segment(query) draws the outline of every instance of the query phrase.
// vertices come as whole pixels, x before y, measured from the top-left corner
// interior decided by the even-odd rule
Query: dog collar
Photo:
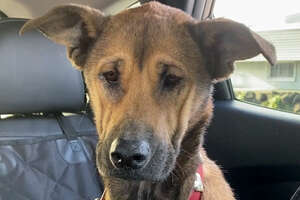
[[[203,181],[203,168],[202,164],[200,164],[195,174],[195,180],[194,184],[193,191],[189,199],[190,200],[201,200],[202,195],[204,187],[203,184],[202,179]],[[105,189],[101,197],[99,198],[94,199],[96,200],[105,200],[105,195],[106,191]]]

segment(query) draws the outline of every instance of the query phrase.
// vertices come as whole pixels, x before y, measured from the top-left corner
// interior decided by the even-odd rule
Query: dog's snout
[[[115,139],[112,143],[110,150],[110,159],[112,163],[116,168],[133,169],[137,169],[141,168],[145,166],[149,160],[151,156],[151,152],[149,143],[147,141],[143,140],[133,140],[119,139]]]

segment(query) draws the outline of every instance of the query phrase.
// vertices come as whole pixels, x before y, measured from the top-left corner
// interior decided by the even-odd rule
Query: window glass
[[[276,48],[278,61],[276,65],[270,66],[261,55],[247,60],[239,61],[235,63],[235,71],[231,79],[234,91],[235,97],[238,100],[247,102],[271,108],[300,114],[300,0],[273,1],[261,0],[251,0],[246,1],[230,0],[223,1],[217,0],[215,5],[214,12],[215,17],[225,17],[243,23],[263,37],[274,44]]]

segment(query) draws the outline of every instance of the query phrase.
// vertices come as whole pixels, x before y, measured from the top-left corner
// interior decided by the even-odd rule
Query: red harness
[[[197,190],[194,188],[189,199],[190,200],[201,200],[202,195],[203,191],[198,189]],[[198,173],[200,176],[200,180],[197,181],[200,181],[201,186],[203,187],[202,182],[204,176],[203,171],[203,167],[204,166],[200,165],[199,166],[196,173]],[[105,200],[104,195],[105,197],[105,191],[104,191],[101,198],[99,200]],[[98,198],[96,199],[97,200],[98,200]]]
[[[200,183],[202,186],[202,190],[200,191],[199,191],[194,188],[194,189],[189,199],[190,200],[201,200],[202,195],[203,191],[203,184],[202,182],[204,175],[203,170],[203,166],[200,164],[198,167],[196,174],[197,172],[200,176],[200,179],[201,183]]]

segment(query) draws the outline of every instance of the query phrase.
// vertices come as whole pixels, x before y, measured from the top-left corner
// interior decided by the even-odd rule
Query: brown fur
[[[219,167],[206,156],[205,150],[201,148],[203,141],[203,135],[212,117],[213,105],[211,100],[213,83],[225,79],[232,73],[234,61],[249,58],[261,53],[273,64],[276,60],[274,47],[269,43],[243,25],[226,19],[219,19],[201,22],[196,21],[181,11],[155,2],[146,4],[140,7],[124,11],[117,15],[106,17],[99,11],[87,7],[75,5],[68,5],[55,8],[42,17],[27,22],[20,33],[32,28],[38,28],[50,39],[67,47],[68,56],[76,67],[83,70],[95,117],[95,122],[99,135],[100,141],[97,148],[98,157],[97,161],[99,172],[102,176],[107,190],[105,200],[134,200],[138,199],[167,200],[187,200],[192,189],[196,168],[202,162],[204,170],[204,200],[233,200],[234,196]],[[138,179],[129,175],[129,178],[121,178],[117,175],[113,175],[114,168],[107,157],[112,140],[119,137],[130,137],[139,138],[148,137],[151,132],[151,141],[161,147],[160,151],[152,155],[151,166],[145,167],[144,171],[136,171]],[[180,82],[168,89],[163,78],[164,73],[180,78]],[[104,76],[105,72],[112,72],[120,75],[117,84],[113,87]]]

